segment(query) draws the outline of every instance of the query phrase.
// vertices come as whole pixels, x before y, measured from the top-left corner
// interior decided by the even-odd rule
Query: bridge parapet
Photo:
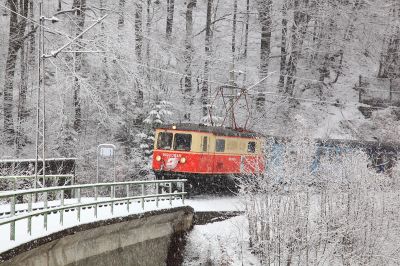
[[[184,244],[186,232],[192,228],[194,210],[188,206],[184,206],[136,214],[84,224],[63,230],[21,245],[0,255],[0,266],[17,265],[51,265],[55,266],[74,265],[96,266],[117,265],[180,265],[182,261],[182,254],[181,250]]]

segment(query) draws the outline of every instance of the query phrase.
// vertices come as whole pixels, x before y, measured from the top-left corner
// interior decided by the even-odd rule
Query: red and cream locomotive
[[[181,178],[186,178],[191,187],[202,188],[207,187],[211,184],[221,188],[229,188],[234,185],[231,176],[234,175],[246,175],[259,174],[263,172],[265,167],[262,151],[262,139],[255,132],[236,130],[229,128],[217,127],[193,124],[176,124],[161,126],[156,129],[152,166],[157,178],[158,179]]]

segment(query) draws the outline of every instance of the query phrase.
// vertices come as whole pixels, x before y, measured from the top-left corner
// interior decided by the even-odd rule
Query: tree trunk
[[[380,61],[378,77],[387,78],[400,78],[400,26],[394,24],[391,28],[391,33],[387,45],[384,49],[386,49],[382,54]],[[390,14],[394,19],[395,21],[400,19],[400,2],[393,0],[393,7]]]
[[[184,102],[186,110],[184,116],[184,120],[188,122],[191,120],[190,114],[191,112],[191,107],[194,102],[192,90],[192,67],[193,47],[192,43],[193,27],[193,9],[196,5],[196,0],[192,0],[187,4],[186,15],[186,27],[185,50],[184,55],[185,65],[185,75],[184,82],[185,80],[184,98]]]
[[[287,50],[287,26],[288,22],[287,17],[288,0],[284,0],[283,6],[282,9],[282,19],[281,24],[282,22],[281,39],[281,51],[280,66],[280,70],[279,87],[281,91],[283,91],[286,72],[286,68]]]
[[[35,34],[33,33],[35,30],[35,24],[33,23],[34,19],[34,0],[29,0],[29,14],[30,22],[29,20],[30,30],[32,33],[29,39],[29,64],[32,66],[34,66],[36,62],[36,54],[35,47],[36,49],[35,38]]]
[[[75,114],[74,121],[74,128],[77,133],[80,133],[82,129],[82,112],[81,108],[80,87],[80,81],[78,77],[79,73],[81,70],[83,61],[83,57],[82,53],[77,52],[74,54],[75,58],[74,68],[75,74],[73,89],[73,102]],[[86,7],[86,0],[74,0],[72,8],[76,8],[75,34],[77,36],[84,30],[85,18],[85,12],[81,11]],[[77,49],[81,49],[85,45],[81,40],[82,36],[77,41],[77,46],[76,44]]]
[[[147,0],[146,13],[146,32],[147,36],[150,36],[151,30],[151,0]],[[149,38],[146,42],[146,54],[147,64],[150,65],[150,42]],[[148,70],[147,72],[149,72]]]
[[[28,0],[19,0],[22,1],[19,9],[18,0],[8,0],[8,4],[12,12],[10,12],[9,41],[6,64],[5,76],[5,80],[3,92],[3,98],[4,126],[4,130],[6,134],[8,144],[12,144],[14,141],[13,133],[14,135],[14,127],[13,114],[14,102],[13,95],[14,79],[16,64],[18,50],[20,49],[23,43],[26,25],[26,19],[21,19],[19,22],[17,12],[26,17],[28,10]]]
[[[106,55],[104,55],[102,59],[102,64],[103,82],[103,86],[102,90],[109,88],[110,80],[110,76],[108,66],[108,60]],[[100,25],[100,34],[101,38],[100,39],[100,43],[102,46],[106,46],[106,41],[105,26],[103,20]],[[102,18],[105,14],[105,8],[107,5],[107,0],[101,0],[99,1],[100,11],[100,15]]]
[[[15,136],[16,152],[18,155],[24,143],[23,142],[24,135],[22,128],[22,122],[27,118],[28,113],[26,105],[27,95],[27,82],[28,77],[27,72],[28,62],[26,54],[26,48],[25,50],[26,45],[24,41],[22,41],[20,52],[20,78],[19,97],[18,101],[17,126],[17,131]],[[28,0],[26,4],[24,1],[20,1],[20,8],[19,12],[23,14],[27,14],[29,9]],[[25,23],[26,26],[26,22]]]
[[[246,0],[246,9],[245,26],[245,31],[244,44],[244,48],[243,57],[246,58],[247,58],[248,48],[248,44],[249,26],[249,22],[250,4],[250,0]]]
[[[294,23],[291,30],[292,32],[291,51],[286,69],[287,69],[287,77],[285,87],[285,93],[290,96],[293,96],[293,93],[296,79],[295,76],[297,72],[297,68],[298,62],[301,52],[303,42],[305,34],[306,34],[309,17],[305,10],[308,4],[308,0],[294,0],[294,7],[295,8],[294,15]],[[299,2],[302,1],[302,4]]]
[[[20,53],[20,66],[21,64],[20,72],[21,78],[19,90],[18,108],[17,130],[15,137],[16,151],[18,155],[23,145],[24,145],[23,140],[24,136],[23,132],[22,125],[24,121],[28,115],[26,104],[27,96],[27,77],[28,79],[27,70],[27,66],[28,62],[26,54],[25,43],[21,46]]]
[[[143,9],[142,4],[140,1],[136,2],[135,19],[135,50],[138,63],[142,63],[142,55],[143,39],[142,18],[142,13]],[[137,102],[136,102],[138,107],[143,107],[143,102],[144,98],[142,84],[139,82],[137,82]]]
[[[237,1],[239,0],[234,0],[233,5],[233,12],[232,29],[232,36],[231,49],[233,58],[235,58],[236,42],[236,34],[237,16],[237,11],[238,5]]]
[[[263,0],[258,0],[259,16],[261,27],[261,35],[260,58],[260,80],[268,75],[269,60],[271,49],[271,28],[272,20],[271,16],[272,8],[272,0],[261,1]],[[265,94],[260,92],[257,96],[256,101],[256,106],[261,109],[265,106]]]
[[[211,50],[212,41],[211,34],[212,36],[211,26],[212,8],[213,4],[213,0],[207,0],[207,15],[206,22],[205,45],[205,49],[206,59],[204,65],[204,78],[202,86],[201,95],[202,109],[202,113],[203,117],[207,117],[208,115],[208,109],[209,101],[208,97],[209,93],[209,86],[208,81],[210,68],[210,64]]]
[[[173,25],[174,9],[174,0],[167,0],[167,13],[166,30],[166,38],[169,39],[170,39],[172,32]]]
[[[124,14],[125,4],[125,0],[119,0],[119,10],[118,25],[118,29],[122,28],[124,25]]]

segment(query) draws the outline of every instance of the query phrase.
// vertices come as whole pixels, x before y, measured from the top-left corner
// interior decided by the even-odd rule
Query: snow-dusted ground
[[[222,221],[194,226],[193,230],[189,233],[184,253],[184,261],[183,265],[191,266],[206,265],[261,265],[255,255],[250,252],[249,244],[248,222],[246,216],[242,215]],[[187,204],[193,207],[197,212],[206,211],[244,211],[244,205],[238,197],[213,197],[199,196],[187,200]]]
[[[252,254],[249,248],[249,239],[247,218],[244,216],[238,216],[219,222],[217,222],[204,225],[196,225],[188,236],[186,247],[184,253],[184,261],[183,265],[191,266],[206,265],[244,265],[248,266],[253,265],[261,265],[259,261],[254,254]]]
[[[196,212],[213,211],[244,211],[244,206],[238,197],[230,196],[223,196],[219,197],[215,196],[196,196],[189,199],[185,200],[185,203],[190,206],[193,207]]]

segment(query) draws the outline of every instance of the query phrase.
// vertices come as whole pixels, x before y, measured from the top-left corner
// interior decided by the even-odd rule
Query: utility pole
[[[58,19],[54,17],[49,18],[43,17],[43,0],[40,0],[39,5],[39,25],[38,44],[39,48],[38,57],[38,79],[36,121],[36,147],[35,170],[35,181],[34,188],[37,188],[39,170],[38,167],[39,160],[41,160],[43,165],[42,170],[42,175],[43,181],[42,186],[45,186],[46,170],[45,171],[46,148],[46,107],[45,84],[44,80],[45,78],[45,58],[55,57],[79,38],[85,33],[106,18],[108,14],[103,16],[90,26],[70,41],[58,49],[49,53],[51,54],[45,54],[44,35],[45,34],[44,23],[47,20],[53,23],[58,22]],[[96,51],[88,51],[92,53]],[[39,155],[41,150],[41,156]]]
[[[45,185],[45,146],[45,100],[44,79],[45,75],[44,74],[44,60],[43,56],[44,52],[44,28],[43,5],[43,0],[39,1],[39,25],[38,44],[39,48],[38,57],[38,79],[36,115],[36,146],[35,169],[35,179],[34,188],[37,188],[38,178],[38,163],[41,158],[43,164],[42,168],[43,186]],[[42,153],[42,155],[40,159],[40,149]]]
[[[236,96],[235,93],[237,87],[235,83],[235,76],[234,63],[234,59],[232,59],[232,62],[230,72],[230,76],[229,85],[230,93],[227,97],[229,98],[229,110],[228,108],[229,114],[229,126],[232,128],[236,127],[235,126],[234,106],[234,100]]]
[[[235,128],[236,125],[235,120],[234,111],[234,107],[236,95],[237,86],[235,80],[235,65],[236,43],[236,28],[237,6],[237,0],[234,0],[233,7],[232,31],[232,38],[231,47],[232,57],[232,61],[230,69],[230,75],[229,83],[230,87],[229,104],[229,124],[231,128]]]

